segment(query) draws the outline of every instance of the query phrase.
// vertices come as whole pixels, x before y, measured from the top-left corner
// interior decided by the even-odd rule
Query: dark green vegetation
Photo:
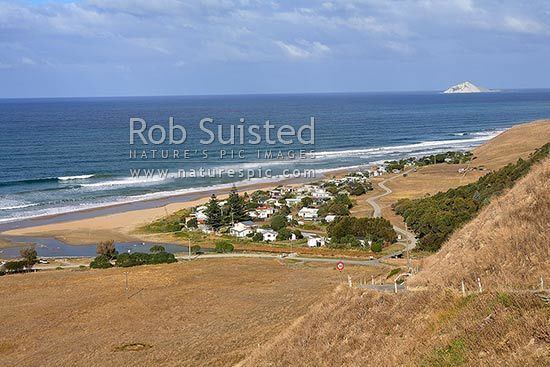
[[[382,244],[394,243],[397,239],[397,235],[391,224],[387,219],[381,218],[366,218],[342,217],[328,226],[327,231],[329,237],[331,237],[331,243],[336,244],[346,244],[352,247],[360,246],[359,238],[368,241],[372,241],[372,248],[374,252],[376,247],[376,249],[382,250]]]
[[[126,253],[118,254],[115,249],[113,241],[105,241],[98,244],[97,249],[98,256],[90,263],[90,268],[101,269],[109,268],[114,266],[123,267],[129,267],[141,265],[155,264],[172,263],[177,261],[174,255],[166,252],[164,247],[160,245],[151,246],[150,253]]]
[[[350,214],[349,209],[352,208],[353,204],[351,200],[348,195],[342,194],[338,194],[333,198],[329,201],[323,204],[319,208],[319,216],[323,217],[329,214],[332,214],[340,216],[346,216]]]
[[[411,165],[422,166],[441,163],[456,164],[465,163],[469,162],[472,158],[472,152],[448,151],[449,152],[435,154],[418,158],[412,157],[405,159],[389,161],[386,161],[386,168],[388,172],[392,172],[394,170],[398,170],[402,171],[406,165]]]
[[[207,205],[205,213],[208,217],[207,222],[213,229],[218,230],[223,226],[242,221],[249,220],[250,218],[248,214],[247,204],[246,200],[250,201],[250,198],[245,194],[242,198],[238,193],[236,187],[233,187],[224,206],[219,206],[219,202],[214,194],[212,195],[210,200]]]
[[[418,247],[420,250],[437,251],[452,232],[459,228],[474,217],[493,197],[512,187],[517,181],[528,173],[532,165],[549,156],[550,143],[546,143],[526,160],[520,159],[514,164],[509,164],[497,171],[489,173],[473,183],[433,195],[433,196],[415,200],[405,199],[398,201],[394,206],[395,212],[403,217],[408,226],[416,233],[419,239]]]
[[[22,260],[11,261],[7,262],[3,265],[3,269],[0,269],[0,275],[4,275],[7,273],[16,273],[26,271],[30,271],[34,265],[37,261],[37,253],[34,247],[31,247],[20,249],[20,255]]]
[[[219,240],[221,241],[217,241],[215,245],[215,251],[219,253],[228,253],[233,252],[234,248],[234,247],[231,242],[230,242],[226,240]]]

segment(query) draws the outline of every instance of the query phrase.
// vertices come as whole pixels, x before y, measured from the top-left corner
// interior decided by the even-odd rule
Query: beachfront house
[[[256,232],[262,234],[263,238],[263,241],[268,242],[272,242],[276,240],[278,233],[275,231],[271,229],[265,229],[259,228]]]
[[[230,234],[236,237],[241,238],[247,237],[250,234],[254,233],[255,229],[257,226],[254,222],[250,221],[245,221],[243,222],[239,222],[233,225],[234,226],[230,228]]]
[[[325,246],[325,237],[320,236],[315,234],[308,234],[307,236],[305,235],[303,236],[307,238],[307,246],[310,247],[318,247]]]
[[[259,219],[266,219],[270,217],[275,213],[275,209],[271,207],[264,206],[256,209],[257,217]]]
[[[314,220],[318,219],[318,213],[319,209],[315,208],[302,207],[298,212],[298,216],[303,219],[306,220]]]

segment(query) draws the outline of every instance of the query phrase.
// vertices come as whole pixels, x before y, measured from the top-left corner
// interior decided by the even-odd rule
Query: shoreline
[[[160,199],[155,199],[131,203],[117,204],[107,207],[88,209],[81,211],[54,215],[4,223],[0,224],[0,247],[6,247],[1,241],[4,236],[23,237],[47,237],[54,238],[70,245],[89,245],[102,240],[113,239],[117,241],[125,241],[148,240],[145,235],[135,233],[136,229],[142,225],[179,210],[200,205],[206,202],[212,194],[216,194],[221,200],[228,194],[230,187],[183,194]],[[499,163],[514,160],[540,146],[540,141],[550,141],[549,120],[537,120],[527,123],[517,124],[494,138],[473,149],[474,153],[483,151],[483,155],[473,162],[477,165],[495,160],[495,152],[501,151]],[[322,174],[314,178],[291,178],[271,182],[253,183],[237,187],[239,192],[250,192],[255,190],[273,188],[277,186],[286,185],[294,186],[324,179],[330,176],[336,176],[358,168],[355,166],[347,168],[336,168],[332,170],[324,170]],[[509,152],[510,148],[505,146],[512,140],[521,138],[525,139],[531,143],[520,152]],[[508,154],[509,158],[502,158]]]

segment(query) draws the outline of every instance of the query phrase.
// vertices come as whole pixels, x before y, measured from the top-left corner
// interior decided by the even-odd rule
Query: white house
[[[330,215],[325,216],[325,218],[324,218],[327,223],[333,223],[337,216],[332,214],[328,214]]]
[[[246,222],[241,222],[237,223],[232,227],[230,229],[230,234],[236,237],[242,238],[247,236],[248,235],[253,233],[255,228],[258,227],[253,222],[249,221],[244,221]]]
[[[298,197],[296,198],[291,198],[285,199],[286,205],[290,207],[291,207],[300,203],[302,198],[303,197]]]
[[[257,217],[257,218],[262,219],[266,219],[270,217],[274,214],[275,210],[274,208],[270,207],[260,207],[256,209]]]
[[[310,247],[320,247],[325,245],[325,238],[315,234],[309,234],[307,237],[307,246]]]
[[[314,220],[318,218],[318,213],[319,209],[313,208],[304,207],[300,209],[297,215],[305,220]]]
[[[275,231],[271,229],[263,229],[261,228],[257,230],[257,233],[261,233],[263,237],[263,241],[270,242],[272,242],[276,240],[278,233]]]
[[[323,189],[316,189],[318,190],[314,190],[311,195],[314,199],[323,200],[328,200],[332,198],[333,197],[330,193]]]
[[[207,221],[208,217],[205,213],[201,211],[197,211],[195,214],[195,216],[197,220],[198,223],[205,223]]]

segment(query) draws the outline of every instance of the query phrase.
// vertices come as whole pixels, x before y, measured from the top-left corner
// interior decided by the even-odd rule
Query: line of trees
[[[177,261],[174,255],[167,252],[163,246],[159,245],[155,245],[150,248],[150,253],[142,253],[138,252],[134,253],[125,253],[119,254],[115,248],[114,241],[110,240],[111,241],[101,241],[96,247],[96,251],[98,255],[90,264],[90,268],[109,268],[114,266],[123,267],[129,267],[150,264],[172,263]]]
[[[527,174],[533,164],[549,156],[550,143],[547,143],[530,156],[527,160],[519,159],[516,163],[508,165],[495,172],[489,173],[473,183],[443,192],[438,193],[430,197],[415,200],[403,199],[397,202],[394,206],[395,212],[403,217],[408,226],[415,232],[419,239],[418,248],[427,251],[437,251],[451,233],[472,219],[495,195],[499,195],[506,189],[510,188],[521,178]]]

